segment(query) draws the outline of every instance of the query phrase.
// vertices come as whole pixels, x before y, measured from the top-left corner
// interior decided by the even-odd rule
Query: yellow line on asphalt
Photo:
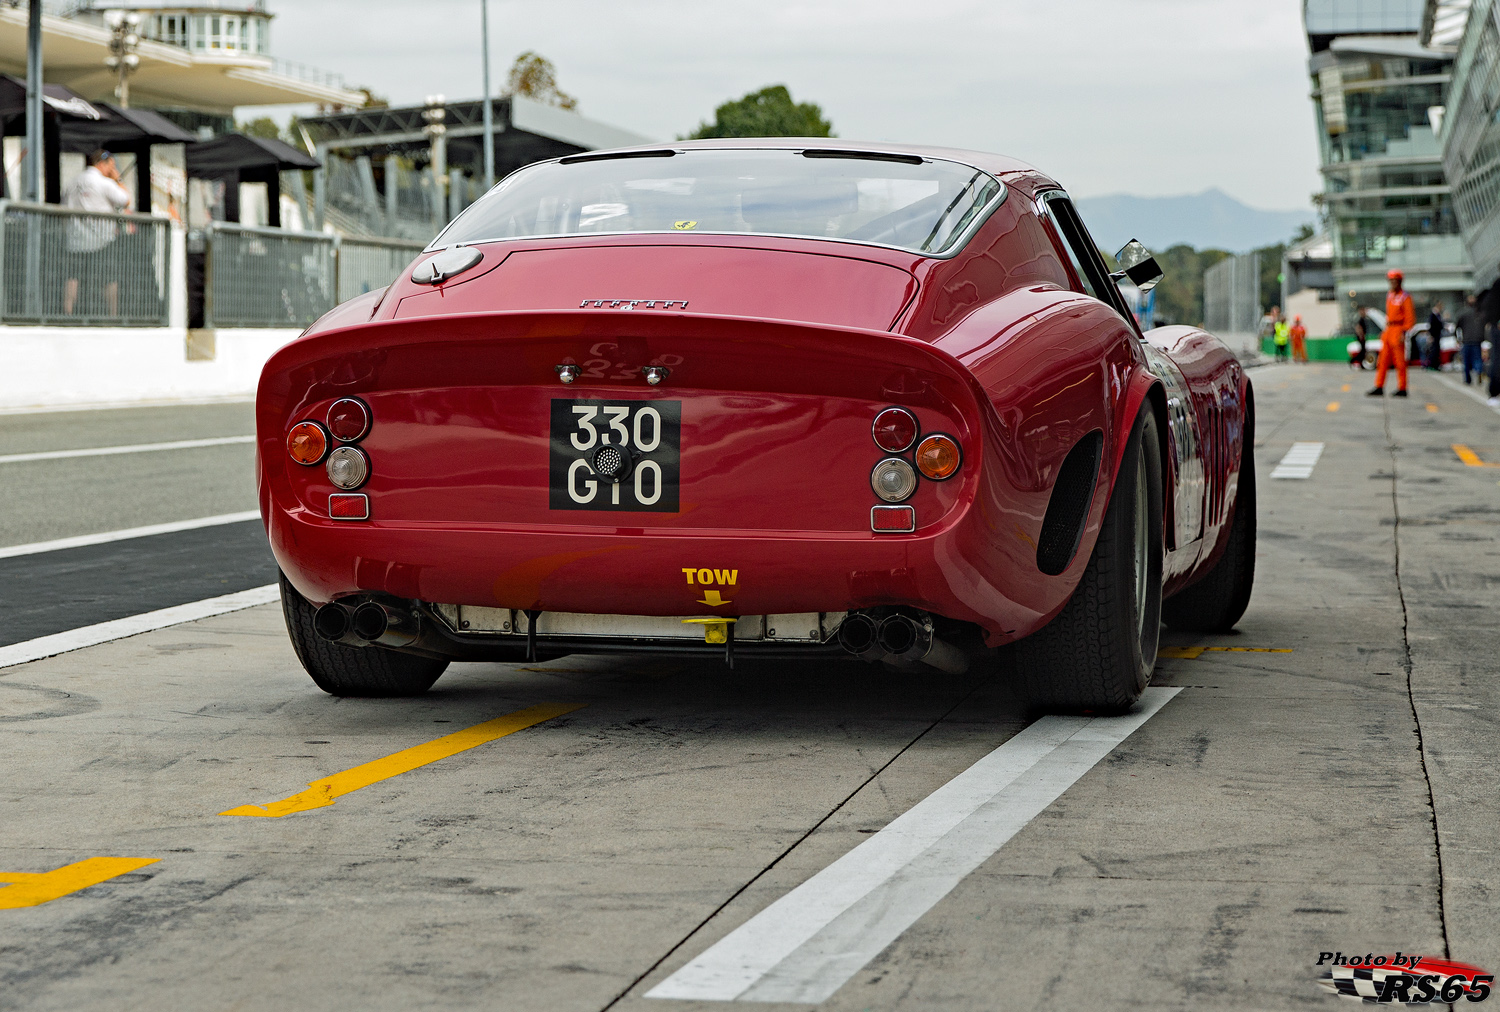
[[[1340,402],[1336,401],[1328,403],[1327,408],[1327,412],[1337,412],[1340,408]]]
[[[1286,653],[1294,652],[1292,648],[1255,648],[1249,647],[1192,646],[1188,647],[1164,647],[1159,649],[1158,656],[1163,658],[1184,659],[1195,659],[1207,652],[1253,652]]]
[[[1351,389],[1351,385],[1346,383],[1341,386],[1341,392],[1349,392]]]
[[[1437,405],[1433,403],[1428,403],[1424,406],[1429,413],[1438,413],[1439,409]]]
[[[588,704],[541,704],[456,732],[310,783],[308,789],[285,799],[265,805],[245,805],[219,813],[227,816],[279,817],[333,805],[336,798],[581,708]]]
[[[1473,467],[1500,467],[1500,464],[1485,462],[1473,451],[1467,446],[1460,444],[1451,444],[1453,451],[1466,466]]]
[[[159,860],[150,858],[93,857],[45,873],[20,873],[0,872],[0,882],[5,884],[0,890],[0,909],[12,909],[39,905],[136,870]]]

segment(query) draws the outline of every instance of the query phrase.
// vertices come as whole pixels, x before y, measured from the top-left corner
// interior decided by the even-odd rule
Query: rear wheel
[[[1252,444],[1247,434],[1242,452],[1239,480],[1226,548],[1221,558],[1203,578],[1163,602],[1163,620],[1174,630],[1206,632],[1226,632],[1236,624],[1247,609],[1253,587],[1256,544],[1256,491]]]
[[[1132,430],[1099,535],[1078,586],[1061,613],[1044,628],[1013,645],[1013,658],[1021,685],[1032,704],[1054,711],[1120,712],[1130,707],[1146,688],[1156,657],[1160,623],[1163,544],[1161,456],[1156,419],[1149,405],[1144,407]]]
[[[279,578],[284,616],[296,656],[318,687],[331,694],[341,696],[379,697],[415,696],[424,693],[446,669],[448,661],[407,654],[379,647],[353,647],[328,641],[318,635],[314,627],[315,606],[300,595],[283,574]]]

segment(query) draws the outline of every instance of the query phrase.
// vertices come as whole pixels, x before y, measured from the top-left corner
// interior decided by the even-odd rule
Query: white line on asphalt
[[[1270,477],[1274,479],[1306,479],[1310,477],[1325,445],[1321,442],[1296,442],[1273,470]]]
[[[1433,378],[1455,390],[1472,398],[1500,415],[1500,406],[1490,402],[1483,393],[1450,377],[1438,373]],[[1477,385],[1483,389],[1487,389],[1488,378],[1483,373],[1480,377],[1481,383]]]
[[[71,537],[42,542],[0,547],[0,559],[93,545],[214,526],[238,523],[259,519],[259,510],[252,510],[182,521],[172,522]]]
[[[279,598],[278,585],[272,584],[248,590],[79,628],[6,646],[0,648],[0,669],[87,647],[155,630],[273,602]]]
[[[176,450],[254,442],[256,436],[244,435],[156,443],[25,453],[0,456],[0,464],[59,459]]]
[[[826,999],[1169,701],[1180,688],[1152,687],[1130,715],[1103,718],[1049,716],[1041,718],[822,871],[774,903],[646,993],[653,998],[817,1003]]]

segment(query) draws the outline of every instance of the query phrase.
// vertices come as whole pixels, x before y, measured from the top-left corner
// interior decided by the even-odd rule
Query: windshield
[[[956,162],[904,156],[869,157],[829,151],[693,149],[655,152],[643,157],[611,157],[544,163],[516,172],[459,216],[432,245],[436,246],[524,237],[659,232],[753,233],[851,240],[894,246],[926,254],[941,254],[957,243],[980,214],[1003,193],[1001,184],[987,173]]]

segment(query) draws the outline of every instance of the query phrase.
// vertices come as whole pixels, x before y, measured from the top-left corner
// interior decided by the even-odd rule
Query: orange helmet
[[[1299,323],[1301,323],[1301,320],[1300,315],[1298,315],[1294,317],[1294,322]]]
[[[1402,271],[1398,269],[1391,269],[1387,275],[1387,279],[1395,279],[1404,280],[1404,275]]]

